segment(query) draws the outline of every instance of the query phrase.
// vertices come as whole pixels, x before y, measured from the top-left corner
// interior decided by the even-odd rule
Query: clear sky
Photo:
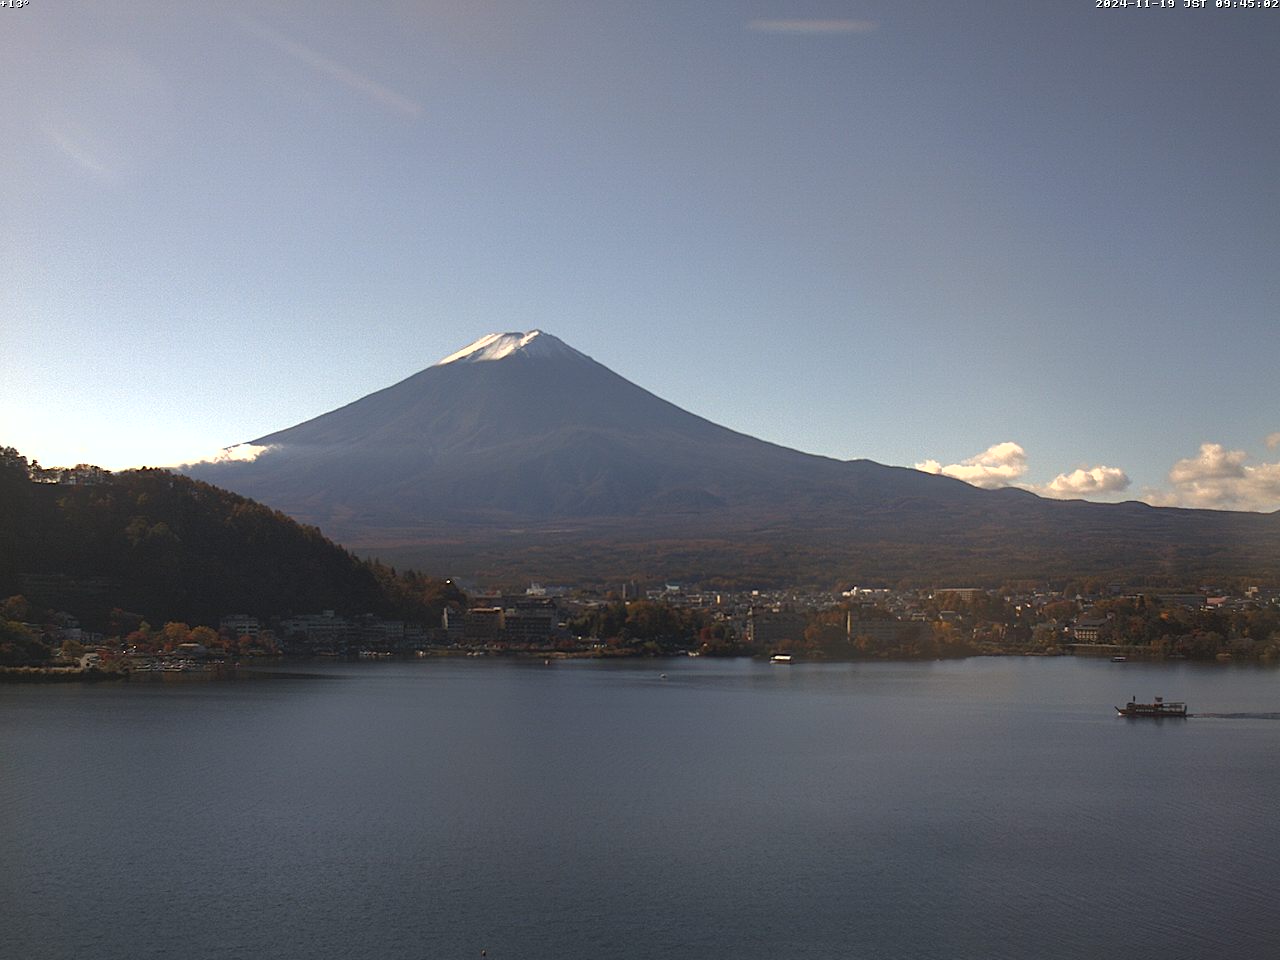
[[[1095,0],[897,2],[826,0],[517,0],[217,3],[32,1],[0,12],[0,241],[0,440],[49,466],[88,460],[109,467],[176,463],[289,426],[399,380],[490,331],[544,329],[662,397],[729,427],[809,452],[940,470],[985,484],[1013,483],[1095,498],[1275,510],[1280,499],[1280,9],[1097,8]]]

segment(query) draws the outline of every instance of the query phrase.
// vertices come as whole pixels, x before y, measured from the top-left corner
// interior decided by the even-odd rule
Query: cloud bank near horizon
[[[1248,463],[1252,458],[1245,450],[1228,450],[1219,443],[1202,443],[1196,456],[1180,459],[1172,467],[1168,476],[1171,490],[1145,490],[1143,500],[1154,505],[1269,512],[1280,509],[1280,462]],[[1268,448],[1275,448],[1277,435],[1273,433],[1266,441]]]
[[[242,443],[223,448],[210,455],[196,458],[176,465],[183,468],[207,464],[217,464],[239,462],[252,462],[267,453],[279,448],[279,444],[257,445],[250,443]]]
[[[1027,460],[1024,448],[1015,442],[1007,441],[993,445],[983,452],[954,464],[942,465],[939,461],[931,459],[915,464],[915,470],[952,477],[985,489],[993,489],[1012,485],[1024,475],[1027,469]]]
[[[957,479],[985,489],[994,489],[1009,486],[1025,489],[1043,496],[1062,499],[1118,493],[1128,488],[1132,481],[1121,468],[1103,465],[1077,468],[1070,472],[1061,473],[1046,485],[1029,484],[1022,479],[1029,469],[1026,450],[1014,441],[1004,441],[993,445],[983,452],[947,466],[932,458],[915,464],[916,469]]]
[[[1180,459],[1170,468],[1167,488],[1145,487],[1139,499],[1154,506],[1269,512],[1280,509],[1280,462],[1256,462],[1246,450],[1229,450],[1220,443],[1202,442],[1198,455]],[[1122,468],[1104,465],[1084,466],[1059,474],[1046,484],[1029,483],[1023,479],[1029,469],[1027,452],[1020,444],[1004,440],[969,458],[945,465],[932,458],[914,464],[914,468],[927,473],[951,477],[987,490],[1013,486],[1048,498],[1069,499],[1113,496],[1130,488],[1131,480]],[[1280,431],[1269,434],[1263,441],[1268,449],[1280,448]]]
[[[1044,487],[1032,488],[1035,492],[1061,499],[1079,498],[1091,495],[1117,493],[1130,487],[1131,481],[1127,474],[1120,468],[1102,465],[1092,467],[1075,469],[1069,473],[1062,473]]]

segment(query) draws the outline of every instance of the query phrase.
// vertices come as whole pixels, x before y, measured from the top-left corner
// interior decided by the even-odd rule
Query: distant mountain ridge
[[[1234,575],[1280,570],[1280,516],[1159,509],[1142,505],[1049,501],[1019,490],[983,491],[957,480],[863,460],[842,461],[796,451],[727,429],[652,395],[552,335],[536,330],[488,335],[406,379],[321,416],[250,441],[256,459],[189,465],[186,472],[283,510],[357,549],[410,560],[436,571],[474,575],[609,577],[631,575],[822,580],[851,576],[1047,576],[1076,573],[1190,576],[1195,570]]]

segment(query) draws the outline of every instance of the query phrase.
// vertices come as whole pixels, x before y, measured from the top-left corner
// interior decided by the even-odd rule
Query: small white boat
[[[772,656],[770,662],[778,664],[790,664],[793,659],[792,655],[782,654],[777,654]]]

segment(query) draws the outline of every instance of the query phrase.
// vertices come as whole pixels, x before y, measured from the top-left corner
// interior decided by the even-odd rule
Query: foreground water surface
[[[0,686],[0,953],[17,958],[476,958],[770,958],[1078,958],[1120,955],[1273,958],[1278,947],[1280,672],[1252,667],[1011,658],[911,664],[768,664],[737,660],[528,663],[452,660],[316,666],[323,679],[229,683]],[[1134,696],[1185,699],[1199,716],[1181,721],[1120,720],[1111,707]]]

